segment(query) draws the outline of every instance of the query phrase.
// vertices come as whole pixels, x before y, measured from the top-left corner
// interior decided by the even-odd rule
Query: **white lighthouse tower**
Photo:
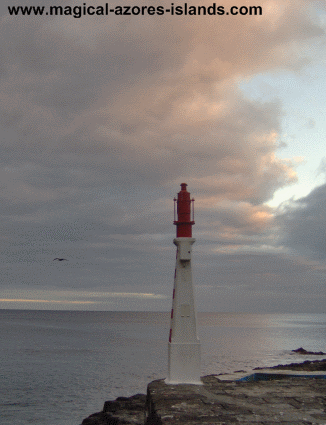
[[[177,247],[172,307],[171,314],[171,322],[168,349],[168,376],[166,380],[166,384],[203,384],[200,380],[200,342],[197,336],[196,325],[196,313],[194,299],[194,294],[192,281],[191,258],[192,245],[196,240],[192,238],[193,212],[193,205],[194,199],[190,199],[190,193],[186,190],[187,184],[182,182],[181,190],[178,194],[178,198],[173,200],[177,203],[177,220],[173,219],[176,226],[176,237],[173,242]]]

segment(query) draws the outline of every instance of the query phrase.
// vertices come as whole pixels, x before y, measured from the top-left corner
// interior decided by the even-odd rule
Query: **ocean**
[[[138,393],[146,393],[146,385],[153,380],[167,377],[167,345],[169,330],[169,312],[111,312],[63,311],[0,310],[0,421],[1,425],[24,425],[28,424],[53,425],[80,425],[84,418],[101,410],[105,401],[121,396],[128,396]],[[299,362],[303,360],[301,356],[290,351],[300,347],[313,351],[326,351],[326,314],[252,314],[230,313],[198,313],[198,334],[201,342],[202,356],[201,375],[247,370],[260,366],[271,366],[281,363]],[[309,356],[303,359],[315,359],[321,357]]]

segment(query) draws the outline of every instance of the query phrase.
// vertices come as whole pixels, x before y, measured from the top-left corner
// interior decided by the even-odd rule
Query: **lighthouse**
[[[187,190],[187,183],[181,183],[181,190],[178,194],[177,199],[174,199],[174,204],[178,208],[174,208],[174,223],[176,226],[176,237],[173,241],[177,248],[173,295],[171,315],[171,321],[168,348],[168,376],[166,380],[166,384],[194,384],[201,385],[200,376],[200,342],[197,336],[196,323],[196,314],[192,279],[191,258],[192,246],[195,240],[192,236],[192,225],[194,225],[194,199],[190,199],[190,194]]]

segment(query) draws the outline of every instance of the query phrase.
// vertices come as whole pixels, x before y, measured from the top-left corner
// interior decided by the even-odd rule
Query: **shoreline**
[[[167,416],[163,422],[161,418],[166,416],[161,412],[163,404],[165,410],[171,410],[171,406],[167,406],[170,392],[175,393],[175,398],[182,399],[181,404],[188,405],[190,393],[192,393],[191,401],[195,398],[202,399],[204,395],[209,398],[207,389],[197,386],[184,384],[176,385],[166,385],[163,379],[153,381],[148,384],[147,395],[143,394],[137,394],[130,397],[119,397],[114,400],[105,402],[102,411],[91,415],[83,420],[81,425],[120,425],[124,424],[143,425],[160,425],[164,423],[174,423],[169,421]],[[225,385],[250,385],[248,382],[258,385],[258,381],[265,380],[265,385],[274,380],[274,385],[281,379],[291,382],[291,385],[295,385],[295,380],[303,380],[307,381],[314,380],[319,377],[326,377],[326,358],[319,360],[306,360],[302,362],[285,365],[280,364],[272,367],[260,367],[256,368],[251,371],[237,371],[232,374],[227,374],[209,375],[202,377],[205,387],[213,389],[211,394],[216,393],[216,388]],[[192,421],[177,421],[181,424],[192,424]],[[326,390],[326,379],[318,379],[318,381],[323,381]],[[201,410],[198,406],[198,415],[202,416]],[[311,378],[306,380],[310,373]],[[241,391],[246,391],[244,386]],[[223,392],[223,387],[218,390]],[[325,355],[319,353],[315,355]],[[294,373],[299,371],[299,375]],[[305,374],[300,376],[300,372]],[[254,378],[259,376],[264,378]],[[230,423],[225,420],[225,424]],[[288,375],[285,371],[289,371]]]

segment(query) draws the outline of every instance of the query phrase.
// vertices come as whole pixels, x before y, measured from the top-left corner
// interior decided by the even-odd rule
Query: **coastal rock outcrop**
[[[240,422],[253,423],[277,423],[281,424],[298,423],[316,423],[316,419],[326,422],[326,407],[324,395],[326,390],[326,382],[325,375],[321,372],[326,371],[326,359],[311,361],[307,360],[301,363],[294,363],[287,365],[280,365],[269,368],[257,368],[253,370],[266,369],[273,369],[316,372],[322,380],[313,375],[311,379],[304,377],[290,377],[279,379],[278,374],[271,380],[241,382],[229,380],[222,381],[219,374],[202,377],[203,385],[168,385],[162,380],[157,380],[150,383],[147,388],[147,395],[139,394],[129,397],[119,397],[115,400],[105,402],[102,412],[95,413],[83,420],[82,425],[193,425],[232,424]],[[281,411],[279,415],[275,413]]]
[[[307,355],[326,355],[326,353],[322,352],[323,351],[318,352],[308,351],[301,347],[299,348],[291,351],[298,354]]]
[[[111,401],[106,401],[102,411],[91,415],[87,418],[83,420],[82,425],[144,425],[145,419],[145,414],[146,394],[137,394],[130,397],[119,397],[115,400]]]
[[[280,365],[272,367],[269,369],[287,370],[306,371],[311,372],[318,371],[323,372],[321,371],[326,371],[326,359],[322,360],[312,360],[314,361],[307,360],[301,363],[293,363],[286,365]],[[260,368],[256,368],[254,370],[258,369]]]

